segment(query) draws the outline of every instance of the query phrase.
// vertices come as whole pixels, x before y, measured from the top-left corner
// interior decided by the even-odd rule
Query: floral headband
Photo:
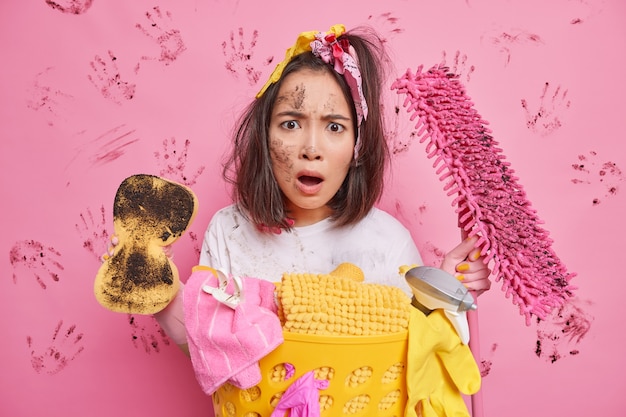
[[[298,37],[295,44],[287,50],[283,61],[278,64],[263,87],[255,97],[260,98],[269,86],[279,80],[286,65],[296,56],[305,52],[310,51],[325,62],[331,65],[337,73],[343,75],[350,89],[356,110],[358,131],[363,120],[367,120],[368,108],[362,89],[362,79],[358,64],[358,58],[354,49],[349,43],[347,39],[337,40],[338,37],[345,33],[345,25],[338,24],[331,27],[327,33],[311,31],[301,33]],[[357,132],[354,158],[357,159],[360,146],[360,132]]]

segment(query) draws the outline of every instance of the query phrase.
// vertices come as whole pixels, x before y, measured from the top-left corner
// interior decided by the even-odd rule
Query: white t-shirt
[[[222,269],[233,275],[254,277],[272,281],[279,281],[284,273],[329,273],[342,263],[349,262],[361,268],[367,282],[398,286],[410,295],[410,289],[399,273],[399,267],[403,265],[422,264],[422,260],[409,232],[398,220],[380,209],[373,208],[364,219],[354,225],[334,228],[333,222],[327,219],[309,226],[293,228],[290,232],[283,231],[279,234],[260,232],[257,227],[246,219],[234,204],[219,210],[212,219],[206,232],[200,257],[200,264]]]
[[[361,268],[367,282],[398,286],[411,296],[411,290],[399,273],[399,267],[405,265],[422,264],[422,260],[408,230],[396,219],[384,211],[374,208],[365,218],[355,225],[335,228],[331,220],[324,220],[310,226],[294,228],[290,233],[284,231],[280,234],[262,233],[240,213],[236,206],[232,205],[219,210],[213,217],[205,234],[199,264],[223,270],[233,275],[253,277],[275,282],[280,281],[284,273],[301,273],[326,274],[331,272],[341,263],[350,262]],[[179,345],[187,342],[184,322],[182,288],[171,304],[154,316],[173,341]]]

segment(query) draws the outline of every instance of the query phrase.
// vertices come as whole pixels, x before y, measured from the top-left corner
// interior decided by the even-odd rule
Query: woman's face
[[[272,113],[269,130],[270,148],[274,175],[287,200],[287,209],[296,226],[302,226],[315,223],[330,216],[332,212],[327,204],[340,188],[348,172],[353,156],[355,141],[355,135],[351,108],[339,85],[328,72],[305,69],[287,75],[280,87]]]

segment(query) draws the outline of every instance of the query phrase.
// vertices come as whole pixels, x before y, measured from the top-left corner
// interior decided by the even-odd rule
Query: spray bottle
[[[469,341],[470,335],[466,312],[477,308],[473,297],[465,286],[452,275],[440,269],[426,266],[420,266],[409,269],[405,274],[405,278],[413,294],[412,305],[427,315],[435,309],[443,309],[445,314],[453,325],[462,342],[466,345]]]

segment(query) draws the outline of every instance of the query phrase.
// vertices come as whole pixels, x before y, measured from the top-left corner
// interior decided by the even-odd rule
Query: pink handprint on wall
[[[609,161],[602,162],[598,161],[598,155],[596,151],[591,151],[586,154],[579,154],[577,162],[572,164],[572,168],[577,172],[577,176],[570,181],[575,184],[585,184],[590,185],[598,182],[602,184],[606,191],[603,197],[610,197],[615,196],[619,190],[618,184],[624,180],[624,176],[621,170],[615,162]],[[597,205],[601,203],[601,197],[595,196],[592,201],[593,205]]]
[[[587,301],[583,301],[577,298],[573,298],[559,308],[554,310],[546,320],[538,320],[537,340],[536,345],[535,352],[538,357],[552,363],[568,355],[577,355],[579,352],[577,346],[588,333],[594,318],[586,311],[585,307],[588,307],[591,303]]]
[[[543,136],[547,136],[557,130],[562,126],[562,117],[565,111],[570,108],[571,102],[567,97],[568,89],[562,89],[560,85],[553,89],[547,81],[543,87],[539,100],[540,101],[535,111],[531,109],[526,99],[521,99],[521,105],[525,111],[526,125],[530,130]]]
[[[40,242],[33,240],[23,240],[15,243],[9,253],[10,262],[13,268],[13,282],[17,284],[18,269],[23,268],[33,275],[35,279],[42,289],[46,289],[48,281],[58,282],[60,278],[59,275],[64,269],[63,265],[59,262],[61,256],[60,252],[52,247],[45,246]]]
[[[55,0],[57,1],[49,0],[45,0],[46,4],[52,8],[66,14],[73,14],[77,15],[85,13],[92,6],[93,0]]]
[[[71,325],[62,331],[63,325],[63,320],[60,320],[53,332],[53,334],[48,346],[40,349],[34,347],[34,342],[32,336],[27,336],[27,344],[29,349],[31,349],[31,363],[34,370],[38,373],[56,374],[61,371],[83,351],[84,347],[80,343],[84,335],[76,332],[76,325]]]
[[[157,60],[167,65],[175,61],[186,49],[180,30],[172,27],[172,16],[170,11],[166,11],[163,14],[159,6],[154,6],[151,11],[144,12],[147,20],[145,25],[138,23],[134,26],[152,40],[160,47],[160,55],[157,57],[142,56],[142,60]]]
[[[80,221],[74,225],[81,239],[83,247],[98,260],[100,260],[101,256],[107,251],[109,239],[108,224],[106,220],[104,205],[99,208],[99,215],[97,220],[89,207],[84,212],[80,213]]]
[[[504,65],[506,66],[511,62],[514,49],[524,44],[537,45],[543,44],[543,41],[540,36],[536,34],[523,29],[516,29],[514,30],[497,30],[482,36],[487,38],[490,43],[504,56]]]
[[[223,53],[226,58],[225,66],[232,76],[236,78],[241,74],[245,74],[248,80],[249,85],[255,85],[261,77],[262,71],[258,69],[256,64],[253,59],[259,34],[257,30],[253,30],[251,39],[247,45],[245,43],[244,29],[240,27],[237,32],[238,41],[235,40],[235,31],[230,32],[229,42],[226,41],[222,42],[222,47]],[[264,67],[268,65],[274,60],[273,56],[266,59],[263,63]]]
[[[131,329],[132,334],[131,336],[134,347],[138,349],[141,348],[148,354],[155,353],[160,353],[162,344],[169,347],[170,341],[168,337],[153,317],[149,316],[137,315],[128,314],[128,319]]]
[[[117,58],[110,49],[107,55],[104,59],[98,55],[95,56],[93,61],[89,62],[93,73],[88,75],[88,78],[94,86],[104,98],[111,100],[117,104],[121,104],[125,100],[130,100],[135,96],[136,85],[123,80],[117,65]]]
[[[35,80],[30,91],[30,95],[27,101],[27,107],[35,111],[43,113],[47,121],[48,125],[53,126],[57,119],[65,120],[65,116],[67,111],[65,104],[74,98],[69,94],[65,93],[52,85],[51,81],[47,79],[53,68],[49,67],[35,75]]]
[[[451,73],[459,76],[459,78],[463,77],[467,83],[469,82],[471,76],[475,70],[474,64],[468,66],[467,61],[468,58],[466,54],[461,54],[461,52],[457,50],[454,55],[454,58],[451,63],[447,61],[448,59],[446,51],[442,51],[442,58],[439,67],[448,67]]]
[[[173,138],[162,140],[162,151],[155,151],[154,155],[157,159],[160,169],[160,176],[165,177],[185,185],[190,186],[194,185],[197,179],[205,169],[205,166],[198,167],[193,174],[186,173],[187,165],[187,160],[189,149],[191,143],[188,139],[183,142],[182,146]]]

